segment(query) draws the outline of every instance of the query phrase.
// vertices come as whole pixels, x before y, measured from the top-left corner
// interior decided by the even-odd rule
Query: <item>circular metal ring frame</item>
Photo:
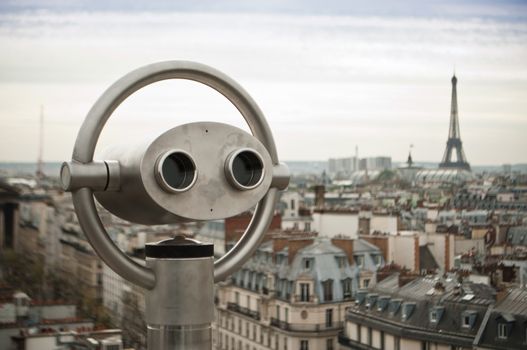
[[[235,106],[245,119],[252,133],[267,149],[275,166],[279,164],[275,143],[270,129],[260,108],[245,90],[231,78],[215,69],[199,63],[188,61],[164,61],[144,66],[127,74],[108,88],[89,111],[78,133],[72,156],[73,161],[84,163],[92,162],[96,146],[102,129],[113,112],[126,98],[136,91],[152,83],[169,79],[183,79],[195,81],[208,86],[222,94]],[[154,288],[155,276],[152,270],[135,262],[117,247],[109,237],[97,213],[92,189],[85,187],[72,192],[73,203],[81,226],[93,248],[105,263],[117,273],[131,282],[148,289]],[[277,188],[271,187],[258,204],[249,225],[235,246],[214,264],[214,276],[215,282],[221,281],[242,265],[254,252],[261,241],[272,219],[277,198]]]

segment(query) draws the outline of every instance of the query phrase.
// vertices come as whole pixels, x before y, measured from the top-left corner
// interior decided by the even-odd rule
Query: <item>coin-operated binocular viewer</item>
[[[228,76],[208,66],[186,61],[167,61],[142,67],[124,76],[103,93],[89,112],[78,133],[71,161],[62,164],[61,179],[64,189],[72,192],[73,203],[82,229],[96,252],[106,264],[122,277],[146,289],[147,342],[149,350],[168,349],[211,349],[211,325],[214,313],[213,283],[224,279],[238,269],[254,252],[267,230],[273,215],[278,192],[286,188],[289,182],[289,169],[279,161],[272,134],[262,112],[246,91]],[[187,79],[202,83],[218,91],[234,104],[249,125],[252,135],[232,126],[214,122],[201,122],[182,125],[170,129],[149,143],[110,148],[103,156],[103,160],[93,160],[96,144],[106,121],[123,100],[142,87],[165,79]],[[121,251],[109,237],[97,213],[94,198],[106,209],[120,218],[137,223],[151,225],[220,219],[236,215],[256,206],[251,222],[238,242],[226,255],[214,262],[212,244],[206,244],[181,236],[145,246],[146,266],[138,264]]]

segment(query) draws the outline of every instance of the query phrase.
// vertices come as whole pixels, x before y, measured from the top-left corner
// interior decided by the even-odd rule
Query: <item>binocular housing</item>
[[[147,225],[175,223],[185,221],[199,221],[224,218],[236,215],[256,205],[268,191],[273,178],[273,166],[270,155],[264,145],[252,135],[238,128],[225,124],[213,122],[197,122],[178,126],[167,131],[152,141],[133,146],[127,145],[115,146],[104,151],[102,157],[113,161],[105,161],[109,181],[120,184],[117,191],[95,191],[94,195],[101,205],[113,214],[128,221]]]

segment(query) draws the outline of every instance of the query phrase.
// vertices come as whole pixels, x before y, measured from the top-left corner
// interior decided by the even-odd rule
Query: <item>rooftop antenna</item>
[[[40,179],[44,177],[43,166],[43,146],[44,136],[43,132],[44,124],[44,110],[42,104],[40,107],[39,134],[39,145],[38,154],[37,167],[36,176]]]
[[[355,148],[355,158],[354,171],[358,171],[359,169],[358,170],[359,165],[358,152],[358,145],[356,145]]]

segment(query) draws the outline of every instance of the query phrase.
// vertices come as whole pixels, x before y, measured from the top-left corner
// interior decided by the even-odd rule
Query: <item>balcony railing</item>
[[[238,304],[229,302],[228,304],[227,302],[227,309],[241,314],[252,318],[256,320],[260,320],[260,313],[256,311],[248,309],[249,308],[239,306]]]
[[[279,328],[283,330],[291,331],[306,332],[316,332],[336,330],[343,328],[343,322],[334,322],[330,325],[322,324],[294,324],[279,320],[275,318],[271,318],[270,321],[271,326]]]

